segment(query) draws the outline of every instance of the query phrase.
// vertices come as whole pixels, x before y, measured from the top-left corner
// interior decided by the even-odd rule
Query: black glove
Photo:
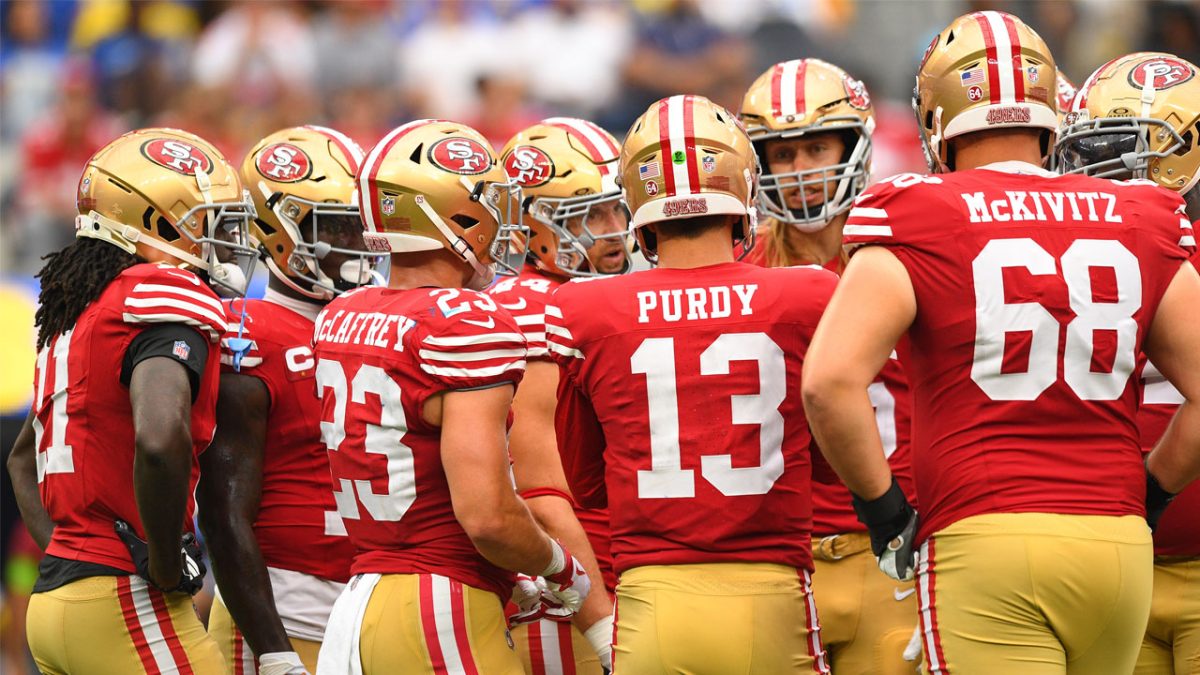
[[[180,581],[175,587],[169,588],[160,587],[152,580],[149,570],[149,553],[147,543],[136,535],[129,524],[121,520],[116,520],[114,526],[114,530],[127,548],[138,575],[144,579],[152,586],[164,592],[185,592],[193,596],[202,589],[204,577],[207,571],[203,561],[203,555],[199,545],[192,533],[184,533],[181,542],[182,572]]]
[[[1165,491],[1146,465],[1145,469],[1146,477],[1146,521],[1153,533],[1163,513],[1177,494]]]
[[[915,537],[918,526],[918,516],[894,478],[888,490],[880,497],[869,501],[852,494],[853,505],[858,518],[869,530],[872,548],[881,570],[891,578],[901,581],[912,581],[915,562]]]

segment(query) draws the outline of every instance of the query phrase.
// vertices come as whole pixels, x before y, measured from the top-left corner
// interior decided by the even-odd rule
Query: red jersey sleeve
[[[180,323],[194,327],[213,342],[217,342],[227,330],[227,320],[225,311],[220,301],[210,288],[190,271],[166,265],[146,266],[146,271],[134,284],[124,299],[122,311],[124,321],[133,324]]]
[[[487,291],[503,309],[511,313],[526,340],[529,360],[550,360],[546,343],[544,311],[551,294],[560,283],[535,271],[527,270],[518,277],[507,278]]]
[[[525,337],[510,313],[498,307],[489,295],[462,289],[434,289],[430,294],[437,299],[433,320],[421,323],[424,329],[417,335],[418,363],[421,370],[433,382],[433,391],[476,389],[508,383],[516,386],[523,376],[527,353]]]

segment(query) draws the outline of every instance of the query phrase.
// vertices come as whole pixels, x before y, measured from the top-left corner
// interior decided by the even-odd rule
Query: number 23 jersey
[[[441,457],[440,428],[424,421],[421,413],[427,401],[440,392],[517,384],[523,375],[526,355],[525,340],[513,317],[486,295],[469,290],[420,288],[407,290],[363,288],[333,299],[317,318],[314,339],[317,387],[322,401],[322,432],[329,455],[338,511],[357,550],[350,573],[437,574],[508,598],[514,575],[489,563],[477,551],[456,518]]]
[[[560,287],[545,310],[548,349],[561,366],[556,424],[565,471],[576,499],[585,507],[609,506],[616,572],[639,566],[723,562],[768,562],[812,571],[810,536],[812,521],[810,482],[814,457],[824,469],[824,481],[835,480],[812,441],[800,397],[801,363],[838,277],[820,268],[762,268],[741,263],[728,263],[693,269],[656,269],[623,276],[567,283]]]
[[[847,246],[882,245],[897,256],[911,279],[919,310],[908,332],[912,349],[906,365],[914,397],[912,454],[918,497],[922,507],[921,540],[960,519],[984,513],[1025,512],[1106,515],[1144,514],[1144,479],[1136,420],[1137,394],[1133,374],[1148,328],[1166,288],[1194,246],[1191,225],[1181,217],[1183,202],[1177,195],[1142,182],[1122,183],[1074,175],[1058,176],[1021,162],[1004,162],[981,169],[934,176],[901,175],[870,187],[851,211],[844,233]]]

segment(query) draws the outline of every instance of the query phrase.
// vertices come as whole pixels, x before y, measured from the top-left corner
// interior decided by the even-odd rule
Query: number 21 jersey
[[[1190,223],[1181,217],[1183,202],[1176,194],[1139,182],[1116,182],[1075,175],[1056,176],[1026,163],[1003,162],[980,169],[933,176],[901,175],[868,188],[851,211],[844,233],[847,246],[880,245],[893,252],[907,270],[917,300],[918,312],[908,332],[912,347],[906,366],[913,392],[913,464],[922,517],[919,540],[965,517],[986,513],[1027,512],[1118,516],[1144,514],[1144,479],[1135,414],[1138,406],[1133,373],[1149,326],[1165,290],[1194,245]]]

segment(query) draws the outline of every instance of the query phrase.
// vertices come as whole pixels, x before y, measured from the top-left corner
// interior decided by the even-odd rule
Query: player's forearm
[[[36,448],[31,424],[33,412],[31,411],[14,445],[7,462],[7,467],[12,482],[14,495],[24,523],[37,545],[43,550],[47,548],[53,532],[54,525],[41,501],[38,487],[36,461]]]
[[[1161,439],[1147,459],[1147,466],[1164,490],[1177,494],[1192,481],[1200,477],[1200,406],[1189,400],[1181,406]]]
[[[878,433],[873,409],[867,394],[867,385],[858,386],[855,382],[828,380],[805,381],[804,402],[810,427],[826,459],[851,492],[866,500],[874,499],[884,494],[891,485],[892,477]]]
[[[160,586],[171,587],[177,583],[182,570],[180,546],[185,516],[191,466],[191,441],[189,433],[178,433],[166,444],[145,445],[139,441],[136,445],[134,464],[134,496],[145,533],[149,553],[150,567],[158,578],[152,580]]]
[[[571,504],[556,496],[542,496],[525,501],[535,518],[548,534],[564,545],[584,567],[591,582],[591,591],[572,621],[580,630],[585,630],[597,621],[613,613],[612,601],[606,590],[595,554]]]
[[[540,575],[550,563],[553,555],[550,540],[534,520],[528,509],[514,492],[491,500],[473,500],[472,504],[461,510],[456,506],[456,516],[476,548],[487,560],[502,568],[534,576]]]

